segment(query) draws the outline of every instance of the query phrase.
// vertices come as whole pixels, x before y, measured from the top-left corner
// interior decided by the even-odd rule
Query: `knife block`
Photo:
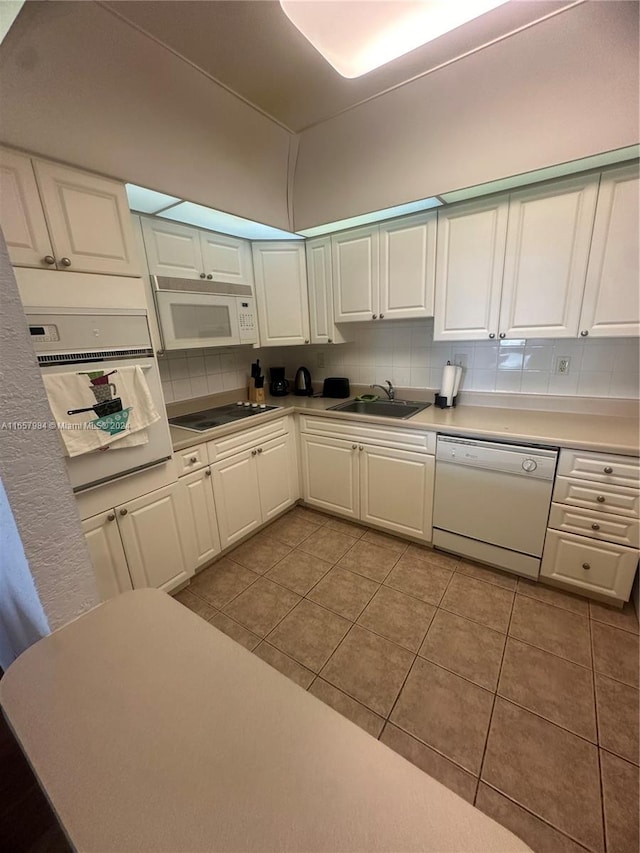
[[[249,402],[261,404],[266,402],[265,391],[264,387],[262,388],[257,388],[252,384],[250,384],[248,390],[248,396]]]

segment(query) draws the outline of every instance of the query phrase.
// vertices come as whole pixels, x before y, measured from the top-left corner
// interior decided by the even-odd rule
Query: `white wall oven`
[[[163,276],[151,276],[152,280],[159,324],[164,349],[169,351],[196,348],[206,348],[257,343],[257,326],[252,288],[248,285],[212,282]]]

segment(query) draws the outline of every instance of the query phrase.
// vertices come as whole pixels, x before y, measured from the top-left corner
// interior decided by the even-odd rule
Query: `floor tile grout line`
[[[588,666],[583,664],[545,648],[540,647],[529,641],[515,635],[507,634],[507,637],[512,639],[529,647],[545,653],[551,655],[552,657],[561,659],[581,668],[591,672],[595,671]]]
[[[604,794],[604,787],[602,771],[602,765],[600,749],[600,722],[598,709],[595,662],[594,641],[591,618],[589,618],[589,643],[592,667],[593,702],[595,719],[596,735],[596,744],[598,775],[598,786],[600,798],[600,810],[602,834],[604,850],[608,851],[609,846],[607,837]]]
[[[496,697],[546,722],[558,729],[578,738],[594,748],[598,749],[599,745],[597,741],[593,741],[586,737],[570,729],[558,722],[550,719],[542,714],[523,705],[511,698],[497,692]]]
[[[490,732],[492,724],[502,672],[513,614],[516,598],[516,593],[514,593],[511,604],[507,626],[506,637],[502,652],[496,685],[496,690],[494,693],[484,744],[482,756],[480,763],[473,803],[475,807],[486,756]]]
[[[504,798],[549,827],[574,843],[587,853],[593,852],[587,847],[565,831],[560,829],[551,823],[545,818],[528,808],[518,801],[491,783],[481,779],[483,784],[490,788]]]

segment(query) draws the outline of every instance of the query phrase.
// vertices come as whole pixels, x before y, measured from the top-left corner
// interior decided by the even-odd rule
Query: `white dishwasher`
[[[558,451],[540,448],[439,435],[437,439],[433,528],[433,546],[534,579],[538,577],[552,494]]]

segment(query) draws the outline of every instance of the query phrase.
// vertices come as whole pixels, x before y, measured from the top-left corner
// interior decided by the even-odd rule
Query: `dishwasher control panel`
[[[555,474],[558,451],[554,449],[547,449],[480,440],[438,435],[436,447],[436,460],[464,466],[479,468],[539,479],[552,480]]]

